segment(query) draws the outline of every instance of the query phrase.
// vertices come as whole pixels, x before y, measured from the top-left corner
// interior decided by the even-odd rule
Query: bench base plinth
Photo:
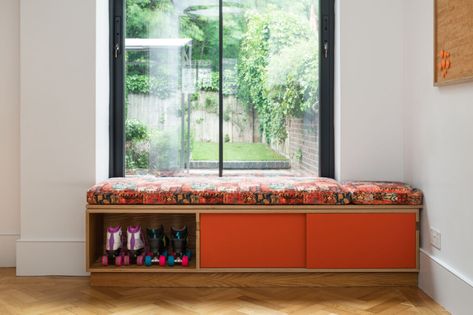
[[[330,273],[299,273],[295,272],[281,273],[248,273],[236,272],[202,273],[134,273],[124,272],[122,273],[91,273],[90,282],[92,286],[103,287],[146,287],[169,288],[231,288],[235,287],[248,288],[279,287],[355,287],[366,286],[370,287],[379,286],[383,287],[388,286],[417,286],[418,272],[381,272]]]

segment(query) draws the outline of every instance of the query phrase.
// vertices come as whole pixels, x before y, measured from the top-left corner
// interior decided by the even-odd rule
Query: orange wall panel
[[[307,214],[307,267],[323,269],[365,269],[388,268],[392,269],[403,268],[416,268],[416,215],[412,213],[377,213],[373,214],[355,213],[336,214]]]
[[[200,256],[202,268],[304,268],[306,261],[306,214],[255,214],[200,214]]]

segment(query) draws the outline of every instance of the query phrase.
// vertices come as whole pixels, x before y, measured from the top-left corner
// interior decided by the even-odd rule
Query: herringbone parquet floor
[[[50,277],[16,278],[14,269],[0,269],[0,314],[150,314],[318,314],[449,314],[417,288],[379,288],[375,287],[353,288],[317,288],[227,289],[192,289],[112,288],[91,288],[87,277]]]

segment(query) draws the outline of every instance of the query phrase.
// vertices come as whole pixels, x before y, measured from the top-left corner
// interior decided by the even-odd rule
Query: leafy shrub
[[[147,147],[147,143],[149,139],[149,133],[148,129],[146,125],[139,121],[133,120],[127,120],[125,123],[125,136],[126,144],[125,165],[127,169],[148,168],[149,160],[148,152]]]
[[[300,163],[302,162],[303,157],[303,153],[301,148],[298,148],[295,153],[294,156],[296,160]]]
[[[126,120],[125,125],[125,137],[127,142],[137,142],[141,141],[148,140],[149,136],[148,127],[143,123],[139,121],[135,120]]]
[[[227,111],[224,111],[223,116],[223,118],[225,122],[229,122],[231,118],[231,114],[229,110],[225,110]]]
[[[224,141],[225,143],[229,143],[230,141],[230,136],[227,134],[225,134]]]
[[[133,94],[137,94],[154,95],[164,99],[169,97],[171,93],[170,88],[168,82],[168,78],[161,76],[158,78],[152,76],[146,75],[141,75],[137,74],[133,75],[129,74],[131,75],[126,76],[126,89],[128,93]]]
[[[215,97],[208,96],[205,100],[204,107],[205,111],[206,111],[209,113],[217,113],[218,111],[218,105],[217,101]]]
[[[223,92],[224,95],[233,95],[236,93],[237,85],[237,75],[235,69],[224,69]],[[219,71],[215,71],[211,73],[210,80],[201,80],[198,84],[198,88],[203,91],[214,92],[219,92]]]
[[[126,170],[127,169],[144,169],[148,168],[149,162],[149,156],[147,151],[126,150],[125,161]]]
[[[190,100],[193,101],[198,101],[199,99],[200,94],[196,92],[194,94],[193,92],[190,96]]]

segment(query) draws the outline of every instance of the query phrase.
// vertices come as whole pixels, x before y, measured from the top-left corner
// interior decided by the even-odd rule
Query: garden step
[[[290,163],[287,159],[282,161],[224,161],[223,165],[224,169],[290,169]],[[190,169],[217,169],[219,165],[219,161],[196,161],[190,160]]]

